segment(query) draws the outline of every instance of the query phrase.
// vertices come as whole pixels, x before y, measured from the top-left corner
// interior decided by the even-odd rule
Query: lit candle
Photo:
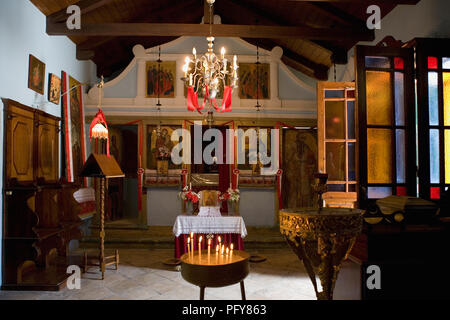
[[[187,241],[188,255],[190,258],[190,237],[188,237]]]
[[[233,65],[234,69],[238,69],[236,68],[237,64],[237,57],[238,56],[234,55],[233,60]]]
[[[195,233],[191,232],[191,253],[193,257],[194,254],[194,234]]]
[[[189,86],[192,86],[193,84],[193,75],[191,72],[189,75]]]
[[[231,243],[230,248],[230,261],[232,261],[233,249],[234,247],[233,243]]]
[[[193,52],[194,57],[196,60],[196,50],[194,46],[192,53]]]
[[[208,264],[210,264],[210,255],[211,243],[211,239],[208,239]]]
[[[221,58],[224,59],[225,52],[225,48],[223,46],[221,49]]]
[[[219,245],[217,245],[216,248],[216,261],[215,259],[216,263],[217,265],[218,263],[218,257],[219,249]]]
[[[218,236],[218,242],[219,250],[221,247],[221,238],[222,237]]]
[[[201,265],[201,250],[202,236],[199,237],[198,246],[199,258],[199,262]]]
[[[226,251],[226,262],[228,262],[229,258],[229,249],[227,246]]]

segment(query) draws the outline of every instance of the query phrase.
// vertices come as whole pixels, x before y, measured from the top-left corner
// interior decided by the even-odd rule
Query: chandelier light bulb
[[[222,47],[221,50],[221,56],[223,60],[224,58],[225,52],[226,52],[224,47]]]
[[[197,58],[196,55],[197,52],[196,51],[195,46],[192,51],[193,54],[195,59]]]

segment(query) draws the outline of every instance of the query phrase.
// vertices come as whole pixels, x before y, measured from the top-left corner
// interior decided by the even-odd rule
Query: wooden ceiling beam
[[[174,17],[183,15],[183,19],[190,20],[194,20],[201,18],[200,10],[192,10],[192,7],[197,0],[186,0],[179,4],[175,5],[170,2],[157,10],[153,10],[149,13],[146,9],[139,15],[127,19],[127,22],[153,22],[158,21],[162,17]],[[106,37],[90,37],[85,41],[77,45],[77,59],[84,60],[83,57],[88,57],[94,53],[95,55],[95,49],[118,38],[115,36],[108,36]]]
[[[333,20],[338,23],[347,26],[352,26],[358,28],[363,28],[368,29],[365,22],[350,14],[349,14],[333,5],[328,3],[320,2],[305,2],[303,5],[319,11],[322,14]]]
[[[232,0],[224,0],[219,2],[218,1],[216,8],[224,11],[229,10],[237,14],[232,16],[232,22],[236,22],[245,17],[249,20],[252,16],[262,24],[269,25],[283,25],[289,22],[282,18],[266,12],[260,8],[255,8],[241,0],[240,1]],[[304,39],[305,42],[309,43],[313,46],[318,46],[324,50],[329,51],[336,62],[340,64],[345,64],[348,62],[347,55],[347,50],[338,46],[330,44],[331,43],[321,40],[312,40]]]
[[[104,6],[113,1],[114,0],[81,0],[74,4],[78,6],[79,6],[81,11],[81,15],[86,14],[99,8]],[[55,23],[60,22],[66,20],[69,16],[67,13],[67,8],[65,8],[61,10],[48,16],[47,17],[47,21],[49,21]]]
[[[47,34],[52,35],[81,36],[208,36],[210,33],[210,26],[205,24],[163,23],[112,23],[84,24],[82,29],[69,30],[65,23],[55,23],[47,22]],[[375,37],[373,30],[356,30],[353,28],[318,28],[299,26],[277,26],[243,25],[228,25],[222,24],[211,26],[214,36],[219,37],[273,38],[297,38],[315,40],[335,40],[340,38],[348,40],[363,41],[373,41]]]

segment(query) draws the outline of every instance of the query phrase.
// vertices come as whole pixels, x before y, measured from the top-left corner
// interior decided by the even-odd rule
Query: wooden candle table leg
[[[241,281],[240,284],[241,292],[242,300],[246,300],[245,292],[244,281]]]
[[[206,287],[201,286],[200,289],[200,300],[204,300],[205,288]]]

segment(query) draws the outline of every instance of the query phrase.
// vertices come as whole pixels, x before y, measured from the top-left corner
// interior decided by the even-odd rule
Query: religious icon
[[[160,133],[158,135],[158,127],[155,125],[147,125],[147,169],[157,169],[158,160],[167,161],[168,165],[168,169],[175,169],[180,168],[180,165],[176,165],[172,163],[171,158],[171,154],[173,147],[177,144],[171,140],[171,136],[174,130],[181,128],[181,126],[175,126],[177,125],[169,126],[160,125],[159,131]]]
[[[60,101],[61,89],[61,80],[60,78],[53,74],[49,74],[49,85],[48,96],[48,100],[53,103],[59,105]]]
[[[176,61],[167,61],[159,63],[152,61],[148,61],[146,67],[146,98],[157,98],[159,93],[159,98],[175,98]]]
[[[314,130],[307,130],[285,129],[283,132],[283,169],[284,173],[283,180],[283,202],[285,207],[290,207],[294,208],[301,207],[309,207],[313,206],[313,192],[312,185],[314,182],[314,175],[317,171],[317,132]]]
[[[259,64],[259,65],[252,63],[239,63],[239,97],[242,99],[270,99],[270,64]]]
[[[45,64],[32,55],[30,53],[29,58],[29,67],[28,84],[28,88],[29,88],[35,91],[40,94],[44,94],[45,72]]]

